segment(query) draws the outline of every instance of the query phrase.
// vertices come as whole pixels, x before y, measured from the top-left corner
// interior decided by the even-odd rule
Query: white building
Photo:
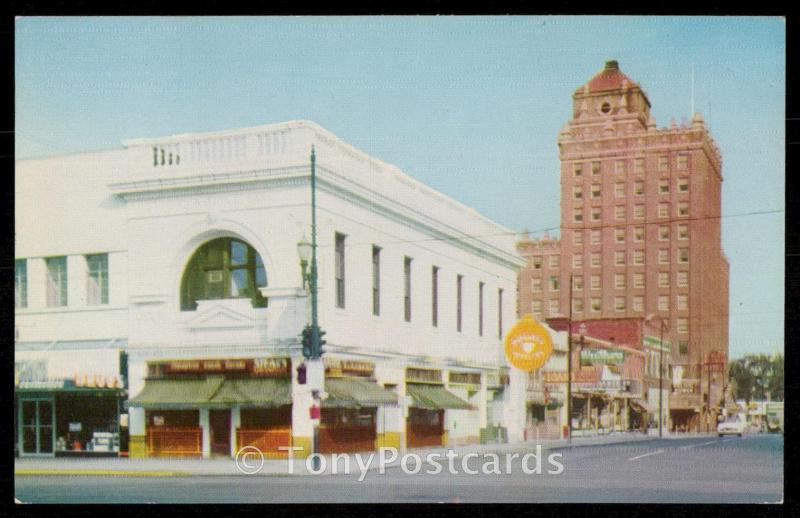
[[[16,178],[16,294],[17,429],[21,455],[70,451],[77,440],[84,451],[94,434],[115,433],[111,411],[105,427],[95,424],[75,397],[111,393],[121,402],[117,423],[128,424],[130,456],[231,454],[244,444],[255,444],[277,455],[277,445],[311,446],[310,391],[298,383],[296,367],[302,360],[299,336],[308,319],[308,298],[303,287],[296,243],[311,236],[310,150],[316,150],[320,327],[327,332],[325,392],[320,440],[322,451],[477,442],[495,423],[507,428],[508,440],[520,439],[525,420],[525,378],[507,369],[502,350],[502,336],[515,320],[517,271],[524,263],[515,250],[514,233],[390,166],[359,151],[312,122],[295,121],[246,129],[125,141],[123,149],[17,161]],[[126,380],[130,410],[120,389]],[[74,361],[65,372],[65,356]],[[67,391],[75,401],[63,403]]]

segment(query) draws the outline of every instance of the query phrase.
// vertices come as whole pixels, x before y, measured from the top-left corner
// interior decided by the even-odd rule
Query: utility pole
[[[567,355],[567,379],[566,401],[567,415],[568,441],[571,445],[572,434],[571,416],[572,403],[571,405],[572,395],[571,387],[572,379],[572,341],[571,337],[572,315],[572,300],[573,274],[570,274],[569,279],[569,304],[567,328],[567,344],[568,348]]]
[[[309,359],[309,366],[314,374],[310,377],[313,400],[312,409],[319,406],[320,395],[324,387],[324,368],[322,367],[320,337],[320,331],[318,323],[318,305],[317,286],[318,278],[316,253],[317,249],[316,208],[316,195],[315,152],[312,144],[310,159],[311,165],[311,185],[312,227],[312,255],[310,269],[311,315],[311,355]],[[319,470],[319,426],[321,415],[312,416],[312,450],[314,469]]]
[[[662,436],[663,406],[663,352],[664,346],[663,342],[664,328],[664,321],[662,318],[660,328],[659,355],[659,409],[658,430],[659,438],[663,437]]]

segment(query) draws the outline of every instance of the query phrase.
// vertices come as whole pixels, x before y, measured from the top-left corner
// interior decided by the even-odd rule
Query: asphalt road
[[[227,477],[209,476],[173,477],[15,476],[15,497],[26,503],[226,503],[435,502],[544,502],[775,503],[783,500],[783,437],[779,435],[746,435],[745,437],[670,439],[604,446],[586,446],[543,451],[541,474],[523,473],[521,458],[512,459],[510,473],[506,473],[506,458],[501,454],[499,468],[502,474],[465,474],[459,457],[454,464],[457,474],[448,473],[448,460],[440,459],[443,468],[440,474],[426,474],[433,466],[425,463],[418,474],[406,474],[400,467],[390,468],[383,474],[370,470],[361,482],[357,466],[350,475],[318,476],[245,476]],[[470,459],[468,469],[493,471],[494,466],[482,457]],[[564,467],[560,474],[546,474],[559,468],[547,458],[554,453],[564,455],[554,459]],[[529,458],[528,467],[535,468],[535,459]]]

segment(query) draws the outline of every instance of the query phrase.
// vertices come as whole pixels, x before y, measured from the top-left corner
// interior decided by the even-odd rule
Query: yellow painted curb
[[[187,472],[157,471],[132,471],[110,470],[56,470],[34,469],[22,469],[20,470],[15,470],[14,474],[24,476],[28,475],[37,476],[43,475],[66,476],[80,475],[93,476],[103,476],[156,477],[185,476],[192,475]]]

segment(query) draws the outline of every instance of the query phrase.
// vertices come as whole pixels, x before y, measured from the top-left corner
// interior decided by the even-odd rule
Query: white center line
[[[658,454],[663,453],[664,453],[664,449],[661,449],[656,451],[644,454],[627,459],[628,461],[632,461],[649,456]]]
[[[696,447],[712,444],[718,442],[717,440],[714,440],[706,442],[697,444],[693,444],[680,447],[679,449],[690,449]]]
[[[722,440],[722,442],[727,442],[735,439],[732,438],[730,438]]]

